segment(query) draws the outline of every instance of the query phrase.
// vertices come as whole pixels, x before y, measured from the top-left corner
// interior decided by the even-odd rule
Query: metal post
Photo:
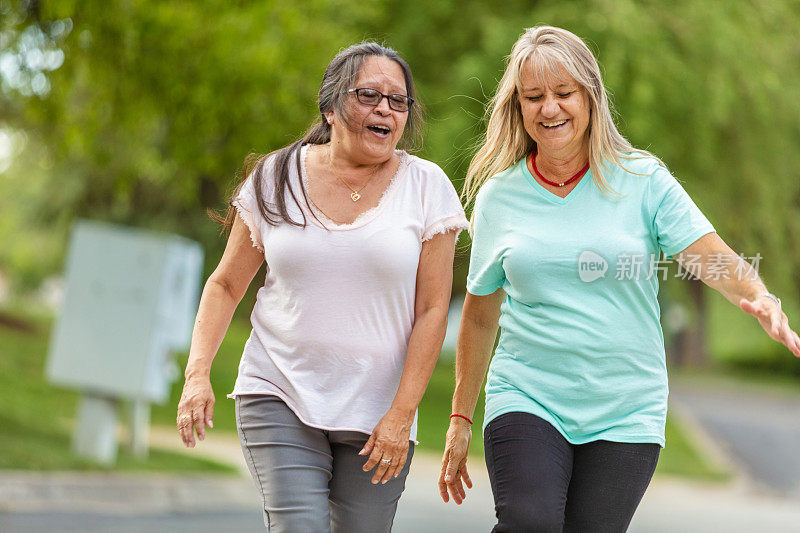
[[[150,403],[141,399],[137,399],[132,401],[130,408],[131,438],[130,444],[133,456],[140,459],[147,459],[149,450],[150,410]]]
[[[117,400],[107,396],[100,396],[87,392],[82,397],[79,404],[77,420],[73,434],[72,447],[76,455],[85,457],[95,462],[105,465],[113,465],[116,460],[118,448],[118,443],[116,431],[117,421]]]

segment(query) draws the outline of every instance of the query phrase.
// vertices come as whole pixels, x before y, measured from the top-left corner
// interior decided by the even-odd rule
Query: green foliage
[[[339,48],[360,39],[360,27],[373,10],[369,3],[352,10],[345,1],[270,2],[92,2],[50,1],[36,4],[16,3],[16,17],[5,18],[0,30],[1,54],[18,57],[20,33],[34,24],[46,32],[55,20],[67,20],[72,30],[56,40],[66,57],[63,66],[49,74],[50,92],[33,96],[4,84],[0,99],[0,127],[26,130],[30,144],[47,162],[24,171],[37,173],[38,191],[34,205],[9,223],[10,236],[19,237],[46,227],[51,236],[50,245],[39,250],[40,256],[60,258],[67,232],[75,217],[82,216],[174,232],[202,241],[218,257],[223,243],[217,237],[219,228],[206,217],[205,208],[222,208],[244,158],[250,152],[269,152],[295,139],[317,115],[313,101],[326,64]],[[0,192],[14,191],[18,183],[2,182]],[[14,257],[0,255],[0,267]],[[16,256],[16,263],[26,268],[30,264]],[[6,264],[17,275],[23,268]],[[39,5],[38,11],[26,12],[30,5]],[[15,181],[25,179],[19,169]]]
[[[796,389],[800,372],[800,360],[794,357],[784,345],[773,340],[767,335],[756,319],[731,304],[719,294],[712,294],[709,298],[709,329],[708,334],[710,355],[718,370],[751,375],[755,378],[761,375],[774,384],[778,381],[784,381]],[[797,309],[785,303],[784,308],[789,317],[795,318],[792,325],[796,330],[800,324],[797,320],[798,314]]]
[[[733,248],[751,257],[760,251],[765,278],[775,290],[796,301],[799,288],[796,273],[800,267],[800,151],[792,148],[800,143],[800,73],[800,51],[795,42],[800,30],[800,4],[791,0],[766,3],[682,0],[674,2],[618,0],[597,0],[557,2],[506,2],[501,10],[483,2],[440,2],[434,9],[421,0],[408,2],[390,15],[397,28],[391,39],[407,52],[422,82],[432,94],[435,119],[428,137],[428,152],[434,160],[444,163],[452,176],[460,179],[464,173],[482,104],[494,89],[504,66],[502,60],[524,27],[545,23],[563,27],[586,39],[597,56],[619,115],[618,127],[635,145],[652,151],[664,160]],[[445,38],[426,39],[422,36],[436,34],[436,29],[448,28]]]
[[[206,246],[209,272],[223,249],[217,226],[206,217],[204,208],[222,208],[246,153],[271,151],[297,138],[317,115],[314,101],[324,66],[339,48],[365,38],[385,40],[404,55],[413,67],[429,121],[422,155],[441,164],[458,186],[483,126],[483,108],[503,70],[505,56],[524,27],[540,24],[559,25],[585,38],[598,57],[619,115],[619,126],[635,145],[653,151],[667,163],[732,247],[750,257],[760,252],[765,281],[787,301],[798,303],[800,259],[800,106],[800,47],[800,4],[795,0],[732,2],[720,0],[568,0],[561,2],[509,0],[499,9],[495,3],[475,0],[373,0],[354,4],[343,0],[290,2],[190,2],[42,0],[38,2],[0,0],[0,62],[19,65],[15,81],[0,67],[0,131],[23,132],[12,167],[0,173],[0,238],[8,245],[0,249],[0,268],[30,287],[60,267],[68,229],[76,216],[88,217],[176,232],[198,240]],[[463,290],[466,263],[463,256],[457,260],[456,290]]]
[[[800,4],[795,0],[761,2],[622,0],[508,1],[501,4],[475,0],[372,0],[355,3],[342,0],[158,2],[141,0],[97,2],[0,0],[0,64],[15,63],[0,69],[0,134],[13,135],[13,166],[0,154],[0,268],[28,288],[60,269],[67,233],[75,217],[88,217],[179,233],[205,244],[210,271],[225,244],[204,209],[222,208],[246,153],[271,151],[296,139],[317,116],[314,101],[324,67],[338,49],[365,38],[385,40],[405,56],[413,68],[429,120],[422,155],[441,164],[459,185],[482,127],[483,108],[504,68],[503,60],[523,28],[541,23],[562,26],[585,38],[598,57],[619,114],[619,127],[633,143],[662,157],[733,248],[750,256],[759,251],[766,280],[789,303],[798,303],[800,256],[800,99],[800,47]],[[39,340],[20,337],[0,346],[4,436],[27,434],[65,450],[68,420],[74,413],[74,394],[50,390],[39,382],[45,345]],[[452,367],[445,362],[438,367],[420,410],[420,438],[425,448],[442,443],[452,386]],[[231,388],[246,326],[235,324],[214,365],[218,430],[233,430],[232,402],[223,397]],[[712,314],[714,337],[713,351],[730,360],[770,351],[771,344],[741,338],[745,331]],[[176,383],[171,404],[154,409],[154,420],[172,425],[179,387]],[[466,260],[457,259],[456,288],[463,291]],[[7,457],[18,457],[28,440],[2,440],[22,443]],[[672,435],[661,464],[679,444]]]

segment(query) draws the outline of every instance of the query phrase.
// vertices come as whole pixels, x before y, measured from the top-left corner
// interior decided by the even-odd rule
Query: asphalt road
[[[689,413],[701,426],[742,473],[755,483],[774,492],[800,498],[800,459],[797,454],[800,449],[800,393],[759,390],[734,383],[698,380],[675,380],[671,386],[670,401],[684,413]]]

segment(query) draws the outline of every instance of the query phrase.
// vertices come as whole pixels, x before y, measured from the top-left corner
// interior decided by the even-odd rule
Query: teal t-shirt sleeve
[[[680,184],[666,169],[660,167],[650,176],[648,204],[647,204],[653,231],[659,246],[666,256],[671,256],[680,252],[704,235],[715,231],[712,225],[695,204]]]
[[[500,237],[497,233],[498,229],[491,224],[491,203],[483,188],[477,196],[473,212],[472,233],[472,243],[467,285],[467,289],[471,294],[479,296],[491,294],[503,286],[505,279],[502,263],[501,251],[497,245]]]

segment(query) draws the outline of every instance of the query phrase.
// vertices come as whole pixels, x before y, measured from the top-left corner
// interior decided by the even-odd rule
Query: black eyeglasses
[[[365,105],[372,106],[378,106],[384,97],[387,98],[390,108],[396,111],[403,112],[407,112],[414,102],[413,98],[404,95],[396,94],[391,94],[387,95],[371,88],[354,88],[345,92],[348,93],[355,93],[359,102]]]

